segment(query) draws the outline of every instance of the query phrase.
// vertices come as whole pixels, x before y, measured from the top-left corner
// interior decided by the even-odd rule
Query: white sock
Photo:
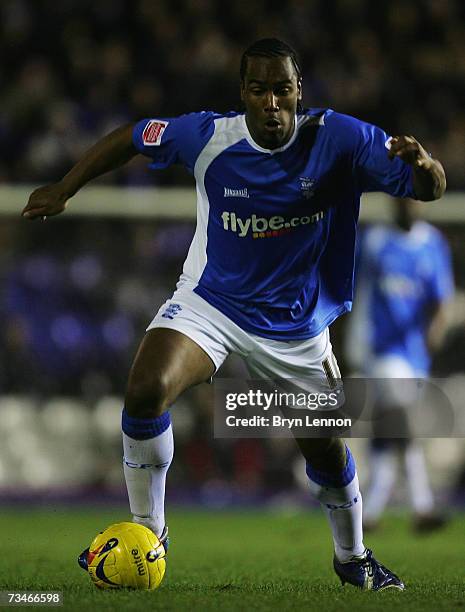
[[[434,507],[434,498],[429,483],[424,453],[422,448],[414,442],[409,444],[405,451],[405,466],[411,504],[415,512],[419,514],[426,514],[432,512]]]
[[[320,502],[328,518],[332,532],[336,557],[341,562],[348,562],[354,556],[362,556],[366,550],[363,541],[362,512],[362,501],[357,474],[355,470],[355,464],[348,448],[347,449],[347,465],[344,470],[345,480],[351,478],[350,482],[341,486],[332,486],[332,477],[328,475],[327,484],[324,483],[325,474],[314,471],[307,463],[307,474],[309,478],[311,492]]]
[[[375,521],[378,519],[388,503],[396,478],[396,458],[394,448],[372,452],[370,457],[371,471],[369,488],[365,496],[364,505],[364,518],[368,520]]]
[[[174,452],[174,444],[172,428],[170,424],[167,429],[157,436],[148,439],[138,440],[130,437],[123,432],[123,438],[124,458],[123,465],[130,506],[134,522],[148,526],[158,537],[162,533],[165,523],[165,515],[164,508],[166,475],[172,460]]]

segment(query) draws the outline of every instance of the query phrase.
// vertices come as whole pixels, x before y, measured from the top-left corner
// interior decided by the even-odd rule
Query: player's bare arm
[[[432,158],[418,141],[412,136],[401,135],[393,137],[390,142],[390,149],[388,155],[391,160],[396,156],[401,158],[405,162],[411,165],[413,169],[413,183],[415,192],[417,199],[425,201],[431,201],[441,198],[445,191],[446,187],[446,179],[444,170],[442,164],[437,160]]]
[[[433,353],[439,350],[444,340],[449,320],[450,312],[449,313],[450,305],[449,299],[435,304],[431,308],[429,325],[427,331],[427,337],[426,337],[428,349]]]
[[[21,213],[25,219],[33,220],[47,216],[53,216],[61,213],[66,209],[67,201],[78,192],[80,188],[93,179],[125,164],[138,153],[133,144],[132,140],[133,124],[129,124],[118,128],[106,136],[91,147],[62,180],[56,183],[38,188],[32,193],[26,206]]]

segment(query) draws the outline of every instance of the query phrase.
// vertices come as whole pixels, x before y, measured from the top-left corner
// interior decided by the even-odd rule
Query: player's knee
[[[167,377],[162,374],[152,374],[149,376],[139,375],[132,373],[128,383],[125,399],[125,408],[128,415],[137,418],[153,418],[161,415],[168,408],[170,399],[170,385]]]

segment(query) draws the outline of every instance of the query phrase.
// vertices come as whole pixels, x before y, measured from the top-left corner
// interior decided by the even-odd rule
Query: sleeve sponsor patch
[[[156,146],[160,145],[162,136],[169,122],[165,121],[157,120],[150,120],[145,127],[142,134],[143,145],[152,146]]]

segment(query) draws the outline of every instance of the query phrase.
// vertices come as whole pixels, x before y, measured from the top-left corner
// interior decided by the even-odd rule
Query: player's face
[[[295,116],[298,102],[302,97],[301,83],[297,80],[297,75],[291,59],[287,57],[266,58],[260,57],[248,57],[245,77],[241,84],[241,98],[245,105],[247,125],[252,137],[257,144],[265,148],[272,149],[283,146],[291,137],[293,133]]]

